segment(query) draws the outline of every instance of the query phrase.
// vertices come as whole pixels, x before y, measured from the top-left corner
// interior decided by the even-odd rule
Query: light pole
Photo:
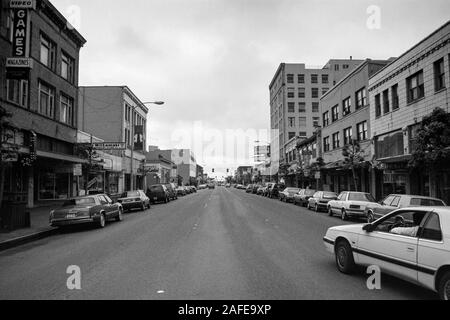
[[[161,106],[165,104],[166,103],[161,101],[158,101],[154,102],[145,102],[140,105],[136,106],[132,106],[132,110],[131,129],[132,130],[131,135],[132,139],[131,148],[131,162],[130,160],[131,166],[130,164],[131,169],[131,173],[130,182],[132,191],[134,191],[135,187],[134,174],[133,170],[134,170],[134,147],[135,140],[134,142],[135,134],[135,118],[134,114],[136,111],[137,107],[145,106],[151,104]]]

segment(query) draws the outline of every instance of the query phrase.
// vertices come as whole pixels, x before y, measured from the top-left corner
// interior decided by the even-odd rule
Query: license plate
[[[157,200],[159,199],[156,197],[153,198],[155,202]]]
[[[76,218],[76,215],[74,214],[69,214],[65,217],[68,219],[72,219]]]

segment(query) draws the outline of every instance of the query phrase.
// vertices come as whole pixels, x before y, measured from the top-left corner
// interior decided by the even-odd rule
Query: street
[[[80,227],[49,238],[0,253],[0,299],[76,299],[211,300],[244,300],[363,299],[436,299],[436,294],[386,275],[382,279],[382,291],[369,291],[366,285],[367,275],[362,271],[352,276],[341,275],[336,269],[334,258],[325,251],[322,240],[327,228],[344,223],[339,219],[330,217],[325,213],[318,214],[296,206],[246,193],[235,189],[218,188],[201,191],[165,205],[155,205],[147,212],[135,212],[126,215],[122,223],[110,222],[105,229]],[[69,276],[66,271],[72,264],[81,268],[81,290],[68,290],[66,283]]]

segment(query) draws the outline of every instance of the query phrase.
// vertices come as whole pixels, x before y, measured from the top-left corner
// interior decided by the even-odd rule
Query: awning
[[[323,168],[325,170],[339,169],[343,167],[344,165],[344,161],[342,160],[340,160],[338,161],[326,164]]]
[[[407,162],[413,157],[410,155],[402,155],[400,156],[393,157],[387,158],[377,159],[377,161],[384,163],[388,163],[403,162]]]

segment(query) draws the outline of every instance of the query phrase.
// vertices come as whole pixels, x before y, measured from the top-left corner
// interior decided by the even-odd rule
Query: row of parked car
[[[122,222],[124,212],[135,210],[145,211],[151,208],[151,205],[157,203],[167,203],[176,200],[180,197],[197,192],[196,186],[177,186],[173,183],[169,184],[159,184],[150,186],[145,193],[143,190],[128,191],[117,197],[107,194],[103,194],[89,195],[75,198],[65,201],[61,208],[51,211],[49,219],[50,225],[54,227],[63,227],[71,225],[85,224],[87,223],[96,224],[99,228],[104,228],[107,221],[114,220],[118,222]]]

